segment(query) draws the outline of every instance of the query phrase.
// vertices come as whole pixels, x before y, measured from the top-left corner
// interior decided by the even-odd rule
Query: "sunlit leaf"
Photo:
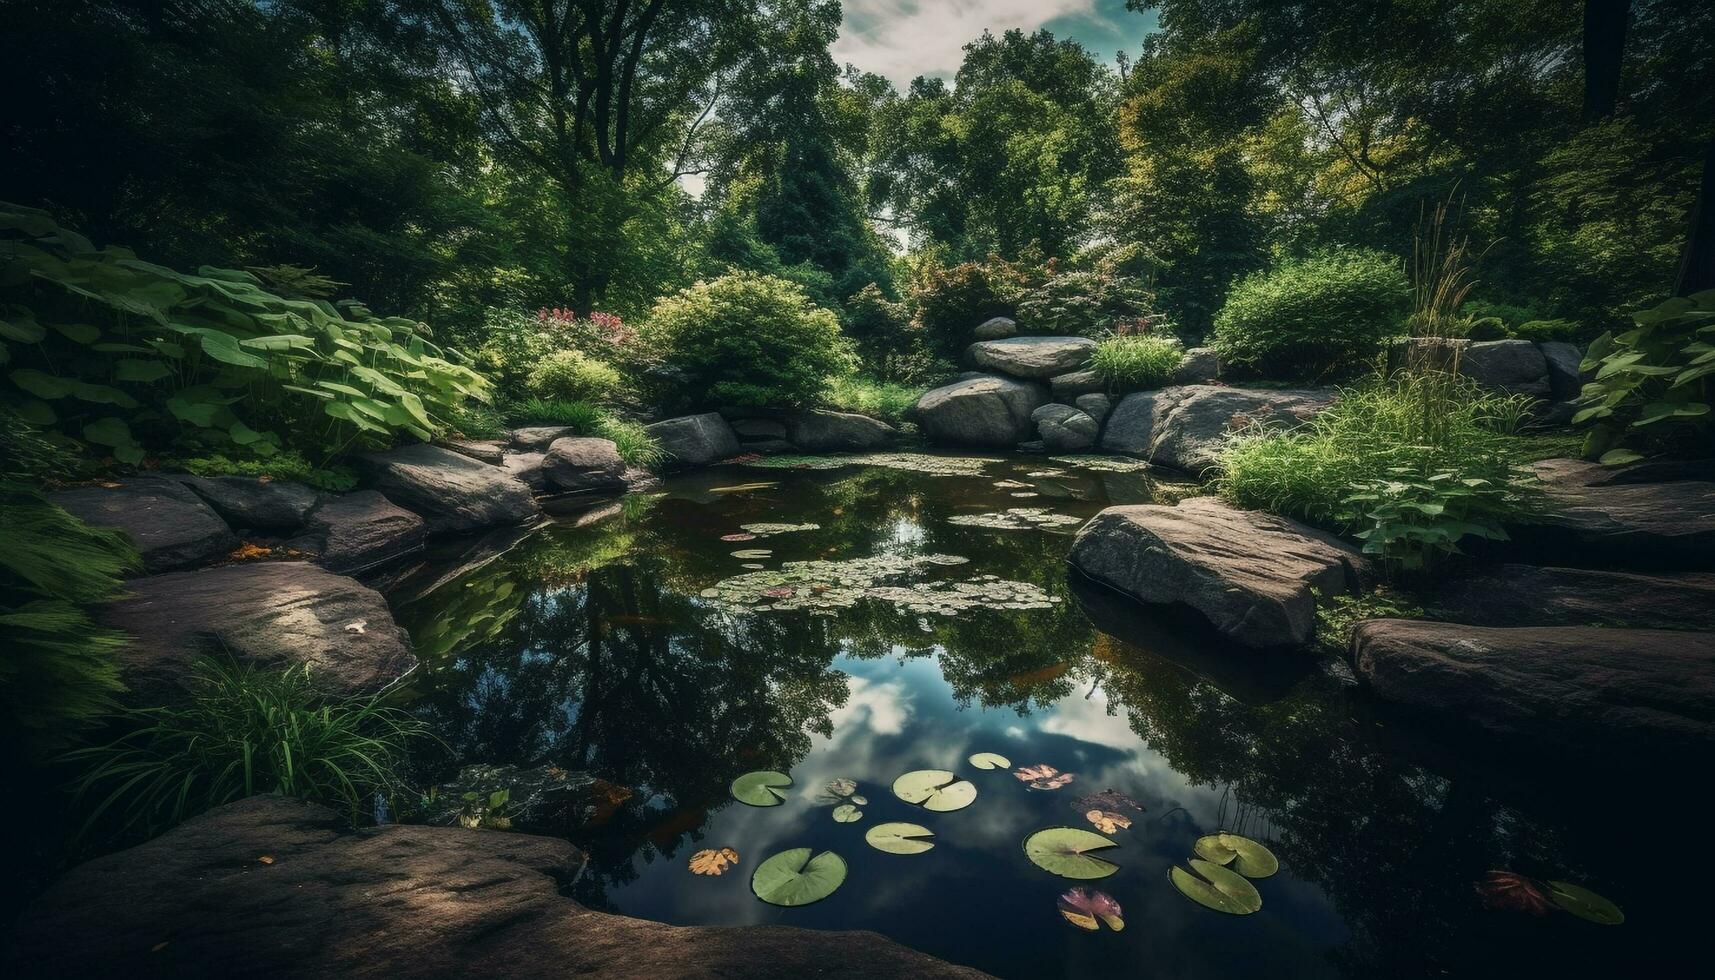
[[[976,769],[989,770],[998,768],[1005,769],[1011,766],[1010,760],[998,754],[989,752],[979,752],[970,756],[968,761]]]
[[[1035,832],[1024,840],[1024,850],[1029,860],[1041,868],[1059,876],[1075,879],[1097,879],[1106,877],[1118,871],[1118,866],[1104,859],[1093,856],[1093,852],[1116,848],[1117,844],[1108,838],[1084,829],[1069,827],[1054,827]]]
[[[1087,888],[1074,888],[1061,895],[1057,903],[1059,911],[1067,921],[1080,928],[1090,931],[1099,931],[1098,920],[1114,931],[1121,931],[1124,927],[1121,907],[1118,902],[1105,892]]]
[[[1547,896],[1554,905],[1582,919],[1604,925],[1618,925],[1626,920],[1620,908],[1606,898],[1592,891],[1565,881],[1551,880],[1547,882]]]
[[[739,862],[739,853],[732,848],[702,849],[692,855],[688,864],[690,870],[695,874],[709,876],[718,876]]]
[[[1120,829],[1130,828],[1132,822],[1130,818],[1116,812],[1091,809],[1085,813],[1086,819],[1100,832],[1104,834],[1114,834]]]
[[[872,826],[865,834],[865,840],[871,846],[884,852],[903,855],[921,853],[935,847],[930,840],[934,835],[929,829],[918,824],[902,822],[890,822]]]
[[[856,791],[857,785],[856,781],[849,778],[842,777],[831,780],[824,789],[830,796],[842,798],[851,796]]]
[[[975,800],[977,793],[975,785],[946,770],[919,770],[904,774],[892,783],[892,791],[900,799],[935,812],[949,812],[964,808]]]
[[[792,785],[792,780],[788,775],[774,771],[753,771],[740,776],[732,782],[730,789],[734,798],[748,805],[762,807],[778,805],[786,800],[785,788]]]
[[[1248,878],[1259,879],[1273,875],[1278,869],[1278,860],[1264,845],[1248,838],[1223,832],[1202,837],[1194,845],[1195,852],[1201,857],[1216,864],[1223,865]]]
[[[1204,860],[1194,858],[1189,861],[1191,872],[1175,865],[1170,871],[1170,879],[1175,887],[1188,898],[1211,909],[1230,914],[1249,914],[1258,911],[1262,905],[1261,896],[1249,880],[1231,870]]]
[[[836,822],[843,823],[848,823],[860,821],[864,813],[857,806],[850,804],[842,804],[834,808],[833,817]]]
[[[1034,766],[1024,766],[1014,771],[1015,777],[1026,784],[1028,788],[1035,790],[1056,790],[1072,782],[1075,778],[1074,774],[1061,772],[1054,767],[1044,764],[1038,764]]]
[[[773,855],[758,865],[751,882],[752,891],[758,898],[770,904],[787,907],[807,905],[831,895],[843,882],[847,873],[846,862],[836,854],[826,851],[812,855],[812,848],[804,847],[789,850]]]

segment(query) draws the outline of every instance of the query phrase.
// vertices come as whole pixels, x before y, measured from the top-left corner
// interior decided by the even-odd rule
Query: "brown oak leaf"
[[[692,855],[689,861],[689,867],[692,872],[699,875],[716,876],[723,875],[727,869],[737,863],[739,859],[738,852],[732,848],[703,849]]]

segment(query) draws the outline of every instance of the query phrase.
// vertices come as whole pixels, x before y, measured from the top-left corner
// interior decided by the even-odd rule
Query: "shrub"
[[[1024,331],[1031,334],[1093,336],[1118,324],[1149,316],[1155,299],[1139,279],[1104,270],[1058,272],[1039,285],[1022,293],[1016,303],[1017,317]]]
[[[1397,261],[1384,253],[1366,250],[1344,250],[1288,260],[1268,272],[1252,274],[1235,285],[1215,319],[1215,346],[1224,362],[1274,378],[1319,378],[1368,361],[1398,329],[1410,289]]]
[[[1142,390],[1162,387],[1172,378],[1183,357],[1183,349],[1175,338],[1157,334],[1117,335],[1103,338],[1091,358],[1090,367],[1104,383],[1114,390]]]
[[[904,304],[890,301],[875,284],[871,283],[848,299],[844,308],[844,332],[853,342],[862,365],[867,372],[886,381],[903,382],[914,381],[927,372],[928,357],[922,331],[913,326]]]
[[[1513,328],[1512,333],[1515,337],[1536,342],[1545,342],[1554,341],[1575,343],[1587,338],[1584,325],[1575,321],[1563,319],[1542,319],[1522,322]]]
[[[275,673],[204,660],[197,664],[197,686],[187,706],[128,710],[120,720],[136,727],[111,743],[69,752],[64,759],[83,770],[73,783],[76,803],[87,809],[84,831],[103,821],[116,837],[151,836],[210,808],[252,795],[274,793],[341,807],[354,825],[372,812],[375,797],[395,798],[403,788],[400,775],[410,744],[427,736],[427,726],[399,709],[383,707],[373,698],[333,699],[314,688],[306,665]]]
[[[851,372],[855,361],[834,313],[813,305],[802,289],[780,278],[737,272],[707,282],[700,282],[658,302],[640,332],[644,344],[661,362],[682,375],[685,383],[670,394],[695,407],[729,404],[760,406],[803,406],[820,398],[829,378]]]
[[[528,375],[527,387],[534,396],[548,400],[591,401],[603,401],[613,396],[623,382],[619,372],[610,365],[573,349],[555,351],[542,360]]]
[[[1594,423],[1586,444],[1586,452],[1606,463],[1619,464],[1642,458],[1635,448],[1668,443],[1676,437],[1684,437],[1691,451],[1707,451],[1711,420],[1711,375],[1715,375],[1715,349],[1711,349],[1710,335],[1715,333],[1715,289],[1671,300],[1633,314],[1635,328],[1617,336],[1606,333],[1591,343],[1582,366],[1596,375],[1577,400],[1581,408],[1572,420],[1574,424]]]
[[[1500,318],[1490,316],[1470,319],[1463,330],[1464,337],[1473,341],[1490,341],[1506,339],[1509,335],[1504,323]]]
[[[932,258],[919,266],[910,285],[910,299],[915,308],[915,323],[923,332],[932,354],[956,362],[973,339],[973,329],[988,319],[998,316],[1015,317],[1017,299],[1028,289],[1040,283],[1042,275],[1028,271],[1023,264],[1008,263],[992,255],[985,263],[969,262],[948,266]]]
[[[323,454],[341,452],[354,442],[389,443],[400,436],[428,440],[467,400],[487,398],[488,382],[428,341],[423,325],[400,318],[377,318],[359,303],[285,299],[266,291],[252,273],[204,267],[193,276],[139,260],[123,248],[96,249],[88,240],[55,224],[44,212],[0,203],[0,294],[7,308],[0,329],[12,364],[0,391],[29,420],[134,465],[160,447],[263,457],[286,447]]]
[[[897,426],[905,422],[908,414],[925,389],[919,387],[890,383],[856,375],[833,379],[825,396],[827,404],[836,410],[859,413],[881,419]]]

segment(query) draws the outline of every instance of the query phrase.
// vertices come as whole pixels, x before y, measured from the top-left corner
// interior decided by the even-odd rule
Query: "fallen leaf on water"
[[[832,779],[825,787],[827,794],[836,797],[849,797],[856,791],[857,785],[855,780],[844,777]]]
[[[1113,811],[1123,809],[1129,809],[1139,812],[1145,811],[1146,807],[1134,799],[1111,789],[1105,789],[1099,792],[1088,794],[1079,798],[1073,803],[1073,807],[1082,812],[1093,810]]]
[[[1551,906],[1550,900],[1533,880],[1525,876],[1511,872],[1492,870],[1487,873],[1484,879],[1475,884],[1475,888],[1484,905],[1491,908],[1540,916],[1545,914]]]
[[[764,589],[760,595],[770,598],[784,598],[796,595],[796,590],[789,586],[778,586]]]
[[[1054,790],[1067,785],[1075,779],[1075,775],[1071,773],[1064,773],[1051,766],[1043,764],[1032,766],[1024,766],[1014,771],[1015,777],[1026,784],[1028,788],[1035,790]]]
[[[1119,829],[1130,827],[1132,822],[1130,818],[1115,812],[1092,809],[1085,813],[1086,819],[1099,831],[1105,834],[1113,834]]]
[[[170,944],[167,940],[153,945],[150,949],[150,953],[157,953],[165,949]]]
[[[258,862],[264,865],[272,865],[276,860],[270,855],[263,855],[258,857]]]
[[[689,860],[689,869],[695,874],[709,876],[719,876],[739,861],[739,853],[732,848],[702,849],[693,854]]]
[[[228,554],[228,559],[234,561],[246,561],[271,556],[272,549],[248,542],[242,542],[240,546]]]
[[[724,542],[737,542],[748,541],[756,539],[757,535],[747,532],[722,535],[720,540]]]
[[[1115,932],[1124,929],[1121,906],[1112,896],[1098,890],[1085,888],[1073,888],[1059,897],[1057,905],[1063,917],[1072,924],[1088,931],[1099,931],[1098,919]]]

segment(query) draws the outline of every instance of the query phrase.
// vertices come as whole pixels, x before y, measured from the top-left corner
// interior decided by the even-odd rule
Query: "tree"
[[[1588,123],[1611,116],[1616,110],[1631,0],[1585,0],[1583,12],[1583,36],[1582,41],[1584,76],[1583,120]]]

